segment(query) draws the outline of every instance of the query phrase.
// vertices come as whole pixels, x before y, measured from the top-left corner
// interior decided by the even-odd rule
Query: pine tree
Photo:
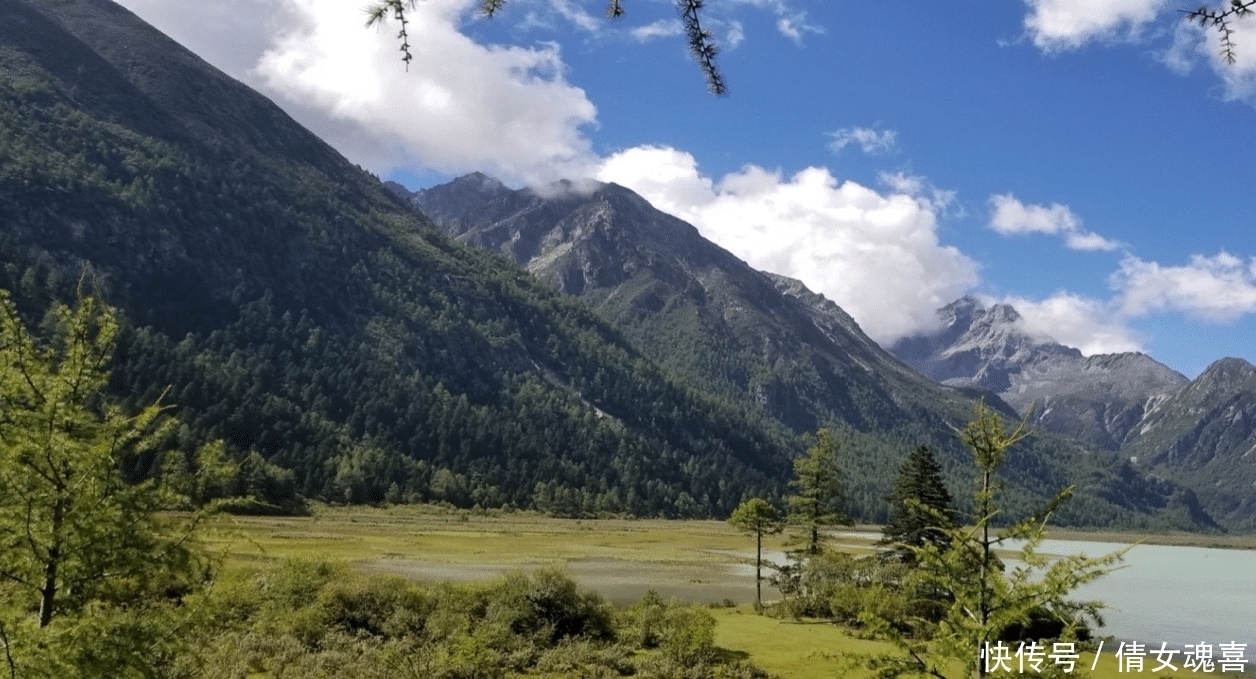
[[[746,532],[755,533],[756,539],[756,606],[761,606],[762,560],[762,537],[766,534],[777,534],[783,529],[783,521],[777,509],[765,500],[761,498],[753,498],[740,504],[730,516],[728,520],[730,524]]]
[[[75,308],[55,303],[45,324],[51,328],[47,342],[39,342],[28,332],[7,292],[0,291],[0,581],[4,582],[6,610],[0,610],[0,631],[11,675],[54,676],[76,665],[75,652],[91,656],[85,662],[102,663],[99,654],[83,645],[109,630],[108,611],[116,611],[125,628],[135,631],[161,618],[150,613],[172,595],[194,589],[199,568],[186,530],[178,530],[159,512],[173,499],[155,479],[131,484],[121,472],[160,458],[160,447],[172,424],[157,402],[132,415],[124,413],[105,394],[118,326],[117,314],[95,296],[80,294]],[[111,653],[136,659],[162,646],[149,630],[125,640],[117,633],[108,642]]]
[[[950,531],[956,527],[956,513],[952,498],[943,481],[940,467],[929,448],[922,445],[909,455],[901,467],[892,492],[889,496],[889,516],[883,528],[881,544],[893,545],[893,555],[906,562],[915,562],[913,548],[931,544],[943,550],[950,545]]]
[[[877,677],[922,676],[951,679],[954,668],[965,667],[965,675],[982,679],[998,668],[980,655],[988,645],[995,646],[1012,631],[1026,628],[1044,615],[1057,625],[1054,637],[1064,643],[1076,643],[1086,630],[1087,619],[1098,621],[1103,604],[1096,601],[1073,601],[1068,598],[1073,591],[1115,569],[1126,549],[1096,558],[1081,555],[1053,557],[1038,553],[1050,516],[1073,492],[1067,487],[1034,514],[1004,530],[995,532],[993,523],[1000,513],[997,498],[1001,485],[997,474],[1011,448],[1030,435],[1023,423],[1008,432],[998,414],[981,405],[961,434],[961,441],[972,450],[979,473],[977,490],[974,494],[975,526],[950,528],[946,546],[928,542],[913,549],[924,588],[947,607],[939,621],[916,620],[910,637],[898,630],[890,620],[880,619],[870,610],[861,619],[872,633],[882,635],[897,645],[900,652],[869,657],[868,666]],[[1008,540],[1019,541],[1015,567],[1009,567],[996,555],[996,549],[1009,549]],[[1063,675],[1057,667],[1047,665],[1043,675]]]
[[[790,483],[797,492],[787,498],[789,509],[789,522],[802,528],[800,553],[804,556],[813,556],[821,553],[825,537],[822,532],[823,528],[839,525],[851,525],[851,521],[842,509],[845,498],[841,471],[837,463],[838,443],[829,429],[823,428],[816,433],[814,443],[805,454],[794,461],[795,478]]]

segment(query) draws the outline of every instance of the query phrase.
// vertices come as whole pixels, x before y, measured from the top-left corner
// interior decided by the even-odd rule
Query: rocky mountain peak
[[[982,321],[992,326],[997,325],[1011,325],[1019,323],[1022,317],[1010,304],[995,304],[988,309],[985,313]]]
[[[1035,426],[1077,437],[1112,450],[1119,449],[1132,428],[1140,421],[1150,398],[1175,391],[1187,382],[1186,378],[1143,354],[1133,353],[1084,357],[1079,350],[1025,331],[1020,313],[1010,304],[993,304],[987,308],[977,298],[965,297],[938,310],[943,327],[937,331],[903,339],[891,347],[892,353],[932,377],[948,385],[984,388],[997,394],[1023,414],[1032,412]]]
[[[1227,357],[1218,360],[1209,365],[1186,389],[1198,398],[1208,398],[1211,394],[1232,393],[1239,391],[1256,389],[1256,367],[1247,361],[1239,358]]]
[[[1256,379],[1256,366],[1241,358],[1227,357],[1214,362],[1200,375],[1199,379],[1204,380],[1231,381]]]

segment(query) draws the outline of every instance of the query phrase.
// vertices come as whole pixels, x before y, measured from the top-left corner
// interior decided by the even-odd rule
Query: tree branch
[[[1201,27],[1214,27],[1220,35],[1221,57],[1228,64],[1233,65],[1236,61],[1236,52],[1233,37],[1234,30],[1231,25],[1231,20],[1251,15],[1256,4],[1256,0],[1230,0],[1228,9],[1220,10],[1202,6],[1195,10],[1178,10],[1185,14],[1185,19],[1191,23],[1198,22]]]
[[[704,29],[701,24],[700,14],[706,0],[675,0],[689,43],[689,48],[706,78],[709,91],[718,96],[727,95],[727,86],[715,62],[719,49],[710,30]],[[367,9],[367,26],[382,26],[389,18],[396,21],[401,25],[397,36],[401,43],[400,50],[407,70],[413,56],[410,49],[407,12],[415,8],[417,0],[376,0]],[[494,18],[505,6],[508,0],[480,0],[478,13],[487,18]],[[622,0],[608,0],[606,11],[608,18],[618,18],[624,14]]]
[[[727,88],[723,78],[714,61],[720,50],[713,40],[712,32],[702,28],[699,14],[706,0],[677,0],[677,4],[685,31],[689,40],[690,51],[699,64],[707,80],[709,91],[717,96],[727,95]]]

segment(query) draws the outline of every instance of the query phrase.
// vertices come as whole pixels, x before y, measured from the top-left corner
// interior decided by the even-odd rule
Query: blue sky
[[[793,0],[708,0],[706,19],[724,49],[719,59],[731,94],[712,98],[679,35],[671,1],[623,0],[628,14],[614,23],[601,17],[603,0],[515,0],[492,22],[475,17],[473,0],[419,0],[410,26],[416,57],[408,73],[398,60],[392,32],[362,28],[361,0],[226,0],[191,9],[176,0],[122,0],[130,8],[224,70],[258,88],[362,166],[418,189],[478,169],[517,185],[584,176],[626,184],[757,267],[797,277],[841,304],[880,342],[929,327],[931,310],[966,292],[1017,305],[1029,330],[1093,352],[1140,349],[1191,377],[1222,355],[1256,359],[1256,21],[1240,21],[1236,65],[1221,64],[1212,34],[1187,27],[1167,0],[1062,0],[847,3]]]

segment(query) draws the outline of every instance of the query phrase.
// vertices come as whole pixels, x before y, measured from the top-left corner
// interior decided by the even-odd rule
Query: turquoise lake
[[[1172,647],[1203,642],[1215,644],[1235,641],[1249,643],[1249,659],[1256,650],[1256,551],[1143,544],[1135,546],[1126,554],[1123,568],[1079,589],[1074,599],[1100,599],[1110,606],[1104,617],[1108,625],[1099,632],[1120,639],[1132,639],[1159,646],[1162,641]],[[1040,552],[1059,555],[1082,554],[1098,556],[1127,547],[1123,544],[1056,540],[1044,540]]]

